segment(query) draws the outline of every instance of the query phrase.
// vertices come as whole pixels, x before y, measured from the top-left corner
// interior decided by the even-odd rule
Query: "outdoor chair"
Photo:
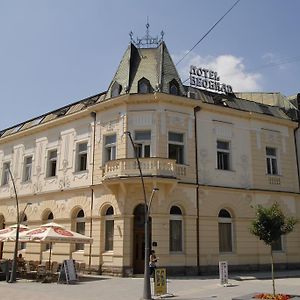
[[[38,261],[33,261],[31,260],[26,263],[26,279],[35,279],[37,274],[37,267],[39,263]]]

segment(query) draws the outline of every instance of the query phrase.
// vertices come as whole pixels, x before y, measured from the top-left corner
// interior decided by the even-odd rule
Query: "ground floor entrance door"
[[[135,208],[134,213],[134,226],[133,231],[134,229],[133,235],[134,239],[133,240],[133,273],[136,274],[140,274],[144,273],[144,266],[145,244],[145,230],[144,225],[145,227],[144,210],[144,206],[145,205],[141,204]],[[149,245],[151,245],[151,219],[149,222]]]

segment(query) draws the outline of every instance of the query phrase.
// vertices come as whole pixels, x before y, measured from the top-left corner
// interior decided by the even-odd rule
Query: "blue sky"
[[[110,1],[88,0],[0,0],[0,97],[1,101],[0,120],[0,130],[60,107],[106,90],[129,43],[129,34],[131,30],[140,37],[145,34],[145,26],[148,15],[150,26],[150,35],[157,36],[163,29],[165,33],[164,39],[171,54],[176,62],[186,53],[229,8],[236,0],[180,0],[118,0]],[[255,91],[280,92],[285,95],[296,94],[299,90],[300,53],[299,24],[300,1],[292,0],[241,0],[225,19],[177,66],[183,80],[187,78],[189,65],[207,66],[219,72],[222,82],[230,83],[235,91]]]

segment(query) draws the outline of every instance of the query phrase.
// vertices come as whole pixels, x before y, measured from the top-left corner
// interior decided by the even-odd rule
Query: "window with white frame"
[[[151,153],[150,151],[151,151],[150,145],[151,143],[151,131],[149,130],[145,130],[147,131],[135,131],[135,145],[137,153],[137,155],[139,158],[146,157],[150,157]]]
[[[218,216],[218,221],[219,241],[219,252],[232,252],[233,250],[232,228],[232,219],[230,213],[225,209],[221,209]]]
[[[116,134],[112,134],[114,135],[108,135],[104,137],[104,154],[105,162],[109,161],[110,160],[115,160],[116,158]]]
[[[80,234],[85,235],[85,218],[84,211],[81,209],[77,214],[75,222],[75,231]],[[78,243],[76,244],[75,245],[75,251],[82,250],[84,250],[84,244],[82,243]]]
[[[107,209],[105,217],[105,251],[112,251],[113,249],[114,230],[114,211],[112,206],[111,206]]]
[[[50,150],[48,153],[48,164],[47,177],[52,177],[56,176],[57,162],[57,151],[56,149],[54,150]]]
[[[217,169],[224,170],[230,170],[230,142],[217,140]]]
[[[182,252],[183,236],[183,222],[182,213],[181,209],[177,206],[172,206],[170,210],[170,214],[169,233],[169,237],[170,239],[169,244],[170,252]]]
[[[23,178],[23,182],[26,182],[31,180],[32,172],[32,156],[28,156],[24,158],[24,165]]]
[[[282,235],[280,238],[272,243],[271,246],[272,251],[283,251],[283,244]]]
[[[10,176],[9,172],[10,166],[10,162],[5,162],[4,164],[3,162],[2,178],[2,185],[7,185],[9,182],[9,176]]]
[[[168,155],[169,159],[175,159],[177,164],[183,164],[184,162],[184,137],[183,133],[169,132],[168,135]]]
[[[267,170],[267,174],[274,175],[276,175],[280,174],[278,172],[277,157],[277,153],[276,148],[268,147],[266,147],[266,160]]]
[[[76,170],[78,172],[87,170],[87,142],[83,142],[85,143],[78,143],[77,146],[77,153]]]

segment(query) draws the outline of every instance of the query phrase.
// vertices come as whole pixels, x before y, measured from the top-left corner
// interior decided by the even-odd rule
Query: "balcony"
[[[268,180],[270,185],[281,185],[280,175],[279,177],[278,175],[276,176],[277,175],[272,176],[268,175]]]
[[[140,163],[142,171],[143,176],[154,176],[170,178],[176,178],[181,179],[186,176],[187,166],[183,165],[178,165],[175,160],[170,159],[158,158],[140,158]],[[121,159],[109,161],[105,164],[104,173],[103,175],[104,179],[108,179],[122,177],[131,177],[140,176],[138,165],[136,159],[132,158],[130,159]]]

